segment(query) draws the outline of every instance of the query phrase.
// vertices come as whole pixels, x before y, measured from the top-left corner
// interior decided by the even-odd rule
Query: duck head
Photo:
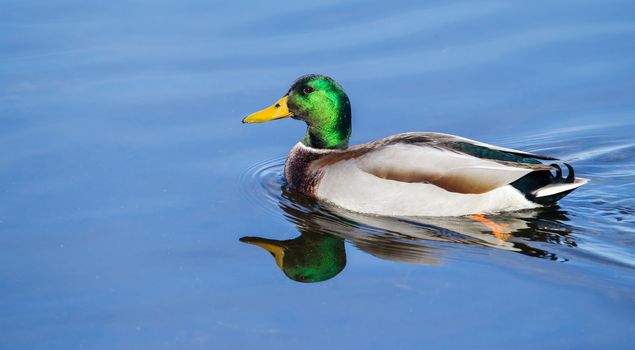
[[[307,125],[307,131],[302,141],[306,146],[321,149],[344,149],[348,147],[348,143],[351,132],[351,108],[349,99],[341,86],[334,80],[328,76],[312,74],[300,77],[292,85],[286,95],[271,106],[248,116],[243,119],[243,123],[258,123],[290,117],[295,119],[304,121]]]
[[[305,232],[300,236],[290,240],[277,240],[258,237],[242,237],[239,241],[261,247],[271,253],[276,263],[286,276],[295,281],[308,283],[325,281],[332,278],[341,272],[346,264],[346,258],[344,240],[327,234]]]

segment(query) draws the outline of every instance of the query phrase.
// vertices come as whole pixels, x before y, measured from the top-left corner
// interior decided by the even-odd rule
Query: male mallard
[[[575,177],[573,168],[567,163],[568,175],[563,178],[560,166],[543,164],[538,160],[556,160],[556,158],[495,146],[452,135],[427,132],[403,133],[361,145],[348,147],[351,130],[351,109],[348,97],[340,85],[331,78],[323,75],[305,75],[295,81],[285,96],[270,107],[250,115],[242,123],[257,123],[289,117],[303,121],[308,125],[304,139],[292,148],[285,164],[285,177],[290,186],[298,191],[355,212],[393,216],[451,216],[517,210],[552,204],[589,180]]]

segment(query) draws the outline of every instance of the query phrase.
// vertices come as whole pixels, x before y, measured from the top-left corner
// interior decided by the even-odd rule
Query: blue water
[[[629,1],[576,2],[440,1],[207,2],[128,1],[0,1],[0,335],[0,349],[312,349],[335,348],[402,349],[418,348],[629,349],[635,341],[635,3]],[[327,73],[345,86],[353,105],[353,145],[405,131],[437,131],[568,159],[590,183],[562,200],[558,207],[489,217],[508,228],[501,236],[483,224],[459,218],[407,220],[359,216],[325,207],[288,192],[281,175],[283,158],[304,133],[303,124],[289,119],[260,125],[241,125],[241,118],[280,99],[294,79],[305,73]],[[268,252],[238,240],[246,236],[295,241],[298,254],[311,254],[313,242],[330,239],[346,265],[323,282],[299,283],[282,272]]]

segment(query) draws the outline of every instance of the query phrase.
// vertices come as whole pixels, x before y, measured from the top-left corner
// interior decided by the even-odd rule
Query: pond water
[[[629,348],[635,341],[635,5],[630,1],[575,2],[427,1],[235,2],[231,3],[150,1],[112,2],[7,0],[0,3],[0,138],[0,349],[168,349],[477,348]],[[304,124],[289,119],[260,125],[241,125],[241,118],[280,99],[295,78],[306,73],[327,73],[345,86],[353,105],[353,145],[405,131],[439,131],[568,160],[589,183],[559,202],[559,207],[481,217],[404,219],[369,217],[323,206],[288,190],[282,176],[282,164],[289,149],[303,136]],[[286,250],[287,259],[278,261],[260,247]]]

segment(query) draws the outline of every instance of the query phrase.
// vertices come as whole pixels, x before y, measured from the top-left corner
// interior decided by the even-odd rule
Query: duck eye
[[[315,90],[312,87],[308,86],[307,86],[303,88],[303,93],[305,94],[309,94],[313,92]]]

